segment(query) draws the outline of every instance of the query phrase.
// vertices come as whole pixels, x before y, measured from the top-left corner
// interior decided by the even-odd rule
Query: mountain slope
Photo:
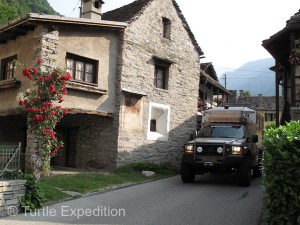
[[[249,62],[232,72],[226,72],[227,82],[226,88],[229,90],[249,90],[253,96],[260,94],[264,96],[275,96],[275,73],[269,69],[271,67],[275,65],[274,59],[270,58],[266,58],[268,59],[263,59]],[[224,85],[224,76],[218,80]]]
[[[33,13],[42,13],[47,14],[58,15],[58,14],[50,5],[47,0],[0,0],[0,25],[2,25],[13,19],[17,18],[21,15],[32,12]]]

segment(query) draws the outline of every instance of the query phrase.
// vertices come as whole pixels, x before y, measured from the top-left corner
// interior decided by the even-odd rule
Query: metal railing
[[[17,179],[20,171],[20,161],[21,143],[15,144],[1,144],[0,142],[0,179]]]

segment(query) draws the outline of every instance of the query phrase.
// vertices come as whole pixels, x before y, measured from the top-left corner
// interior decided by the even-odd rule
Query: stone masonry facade
[[[70,88],[69,93],[66,97],[63,107],[78,109],[74,114],[67,115],[58,125],[63,138],[68,142],[64,154],[69,154],[65,161],[56,161],[58,165],[96,169],[113,170],[119,165],[136,161],[169,162],[178,163],[181,158],[182,147],[196,128],[196,118],[198,94],[198,88],[200,76],[200,55],[203,54],[195,42],[183,16],[175,1],[171,0],[149,0],[143,9],[128,22],[127,26],[121,24],[118,31],[104,28],[91,29],[92,24],[84,28],[91,31],[83,34],[76,26],[84,26],[74,22],[74,27],[64,22],[65,18],[51,17],[45,16],[49,21],[43,20],[43,15],[30,15],[38,21],[34,30],[28,31],[28,35],[19,40],[3,45],[2,58],[12,55],[17,54],[19,61],[30,66],[35,66],[38,58],[42,58],[45,71],[57,66],[65,66],[65,60],[68,53],[81,57],[99,61],[100,69],[97,82],[91,86],[105,91],[100,94],[74,88]],[[131,95],[139,98],[140,102],[138,111],[140,126],[136,126],[137,130],[128,129],[124,126],[124,95],[125,91]],[[164,139],[153,139],[149,138],[151,110],[158,105],[162,107],[155,113],[168,111],[168,115],[163,122],[167,124]],[[155,70],[157,66],[157,61],[169,64],[168,71],[167,88],[157,88],[154,84]],[[27,139],[23,141],[26,146],[26,167],[29,172],[35,163],[32,157],[37,151],[37,145],[33,136],[27,132]],[[166,18],[171,24],[170,37],[163,37],[162,23]],[[21,81],[21,91],[31,88],[30,83],[19,73],[16,79]],[[12,102],[19,93],[14,89],[5,91],[1,99],[6,100],[5,94],[13,96]],[[22,127],[20,134],[23,138],[26,134]],[[52,19],[58,20],[61,24],[51,23]],[[18,108],[16,102],[9,107]],[[84,39],[86,45],[80,45]]]
[[[27,181],[25,180],[12,180],[8,181],[4,180],[5,181],[0,181],[0,217],[11,215],[12,216],[19,212],[21,208],[20,207],[21,198],[26,194],[26,188],[25,186]]]
[[[32,66],[37,65],[37,60],[42,58],[43,64],[42,70],[48,71],[54,68],[57,60],[58,48],[58,36],[59,32],[50,26],[45,26],[39,25],[41,26],[37,26],[34,32],[33,37],[34,45],[33,43]],[[27,131],[27,145],[25,157],[25,168],[27,172],[32,172],[36,160],[35,156],[38,150],[36,147],[37,145],[37,141],[31,133],[29,128]]]
[[[69,114],[58,124],[58,129],[67,130],[73,130],[75,131],[68,136],[70,140],[69,145],[73,144],[70,150],[68,158],[72,157],[72,167],[89,169],[92,170],[100,170],[111,171],[116,168],[116,160],[117,156],[116,145],[116,131],[113,127],[113,119],[111,118],[100,117],[95,115],[85,115],[81,114],[73,115]],[[63,158],[59,154],[57,158]]]
[[[198,87],[200,75],[200,68],[199,55],[186,30],[180,17],[181,16],[175,8],[172,0],[152,0],[138,16],[131,21],[125,30],[119,55],[121,55],[118,64],[119,77],[118,80],[118,99],[117,104],[122,106],[122,90],[126,89],[136,93],[140,93],[143,104],[141,116],[142,118],[142,130],[138,133],[132,133],[123,128],[119,123],[118,156],[118,166],[126,163],[140,161],[163,162],[169,162],[178,163],[181,158],[182,145],[189,139],[190,134],[194,132],[196,127],[195,118],[197,107]],[[170,106],[170,130],[168,136],[168,141],[155,141],[147,139],[147,132],[149,129],[149,107],[150,103],[156,103]],[[157,58],[162,60],[171,61],[169,71],[168,90],[162,89],[154,87],[155,60]],[[163,37],[162,30],[162,18],[168,18],[171,22],[171,35],[169,39]],[[121,121],[121,109],[118,120]]]
[[[237,96],[237,92],[238,91],[234,90],[229,91],[232,93],[229,97],[228,101],[229,105],[243,105],[257,111],[275,111],[276,109],[276,97],[274,96],[264,96],[260,95],[256,96],[245,96],[241,91],[239,96]],[[283,109],[283,101],[282,97],[280,97],[279,106],[280,109]]]

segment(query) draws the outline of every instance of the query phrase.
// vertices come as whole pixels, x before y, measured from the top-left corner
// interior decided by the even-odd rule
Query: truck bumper
[[[201,174],[209,172],[225,172],[229,171],[233,168],[239,167],[241,163],[242,164],[244,156],[243,158],[242,154],[241,156],[205,156],[197,157],[197,159],[196,159],[194,154],[184,154],[182,159],[182,163],[186,163],[192,166],[197,174]]]

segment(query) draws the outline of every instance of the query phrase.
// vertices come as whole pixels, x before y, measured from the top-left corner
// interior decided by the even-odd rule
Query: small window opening
[[[156,132],[156,120],[155,119],[151,119],[150,122],[150,131],[152,132]]]
[[[163,37],[169,39],[170,39],[171,33],[171,20],[170,20],[166,18],[162,18],[163,30]]]

